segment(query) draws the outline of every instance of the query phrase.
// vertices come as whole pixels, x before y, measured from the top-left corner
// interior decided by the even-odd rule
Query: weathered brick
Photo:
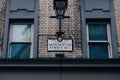
[[[120,54],[120,0],[114,0],[114,6],[115,10],[113,11],[115,11],[115,15],[116,25],[117,36],[118,42],[117,41],[118,45],[119,56]]]
[[[5,16],[6,4],[6,0],[0,0],[0,58],[2,54],[2,50],[3,40],[3,34],[5,21]]]
[[[53,0],[39,0],[39,18],[40,16],[39,23],[39,57],[54,57],[56,52],[48,52],[47,49],[47,42],[48,38],[56,38],[55,35],[55,34],[58,30],[58,20],[56,19],[51,19],[50,16],[55,16],[55,11],[53,9]],[[64,33],[64,38],[66,38],[70,37],[70,29],[71,31],[71,35],[74,37],[75,47],[73,52],[65,52],[65,57],[73,57],[73,58],[77,57],[81,57],[82,52],[81,45],[81,38],[80,31],[81,33],[80,29],[81,31],[80,19],[79,0],[68,0],[68,7],[65,15],[70,16],[70,19],[64,19],[62,22],[62,30],[65,34]]]

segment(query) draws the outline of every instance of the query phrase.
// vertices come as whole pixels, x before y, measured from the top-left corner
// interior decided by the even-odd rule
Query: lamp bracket
[[[63,32],[56,32],[57,36],[63,36],[61,35],[65,33]]]
[[[50,16],[50,18],[55,18],[59,19],[70,18],[70,16],[59,16],[61,17],[57,16]]]

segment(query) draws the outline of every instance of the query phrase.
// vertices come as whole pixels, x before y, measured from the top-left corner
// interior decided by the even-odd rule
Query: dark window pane
[[[89,46],[90,58],[95,59],[101,59],[108,58],[108,44],[106,43],[107,44],[103,43],[99,44],[95,43],[94,44],[90,44]]]
[[[88,25],[89,33],[89,40],[107,40],[107,25],[103,24],[90,24]]]
[[[11,44],[11,58],[19,59],[23,59],[30,58],[30,44]]]

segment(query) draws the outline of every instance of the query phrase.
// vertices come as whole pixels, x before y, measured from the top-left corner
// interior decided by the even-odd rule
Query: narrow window
[[[9,49],[8,47],[9,51],[8,49],[9,53],[9,57],[12,58],[19,59],[23,59],[32,58],[32,52],[31,54],[32,50],[32,24],[12,24],[10,28],[10,32],[9,45]]]
[[[91,59],[101,59],[108,58],[112,58],[111,54],[112,52],[112,50],[111,45],[112,47],[111,43],[110,30],[110,25],[105,23],[100,23],[98,24],[94,23],[90,23],[88,24],[87,25],[87,32],[88,36],[87,37],[88,47],[87,45],[88,53],[88,57]]]

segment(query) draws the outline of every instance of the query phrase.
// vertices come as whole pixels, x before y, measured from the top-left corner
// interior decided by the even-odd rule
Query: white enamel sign
[[[60,42],[56,39],[49,39],[48,42],[48,51],[72,51],[73,50],[72,39],[68,39],[64,40],[64,39]]]

